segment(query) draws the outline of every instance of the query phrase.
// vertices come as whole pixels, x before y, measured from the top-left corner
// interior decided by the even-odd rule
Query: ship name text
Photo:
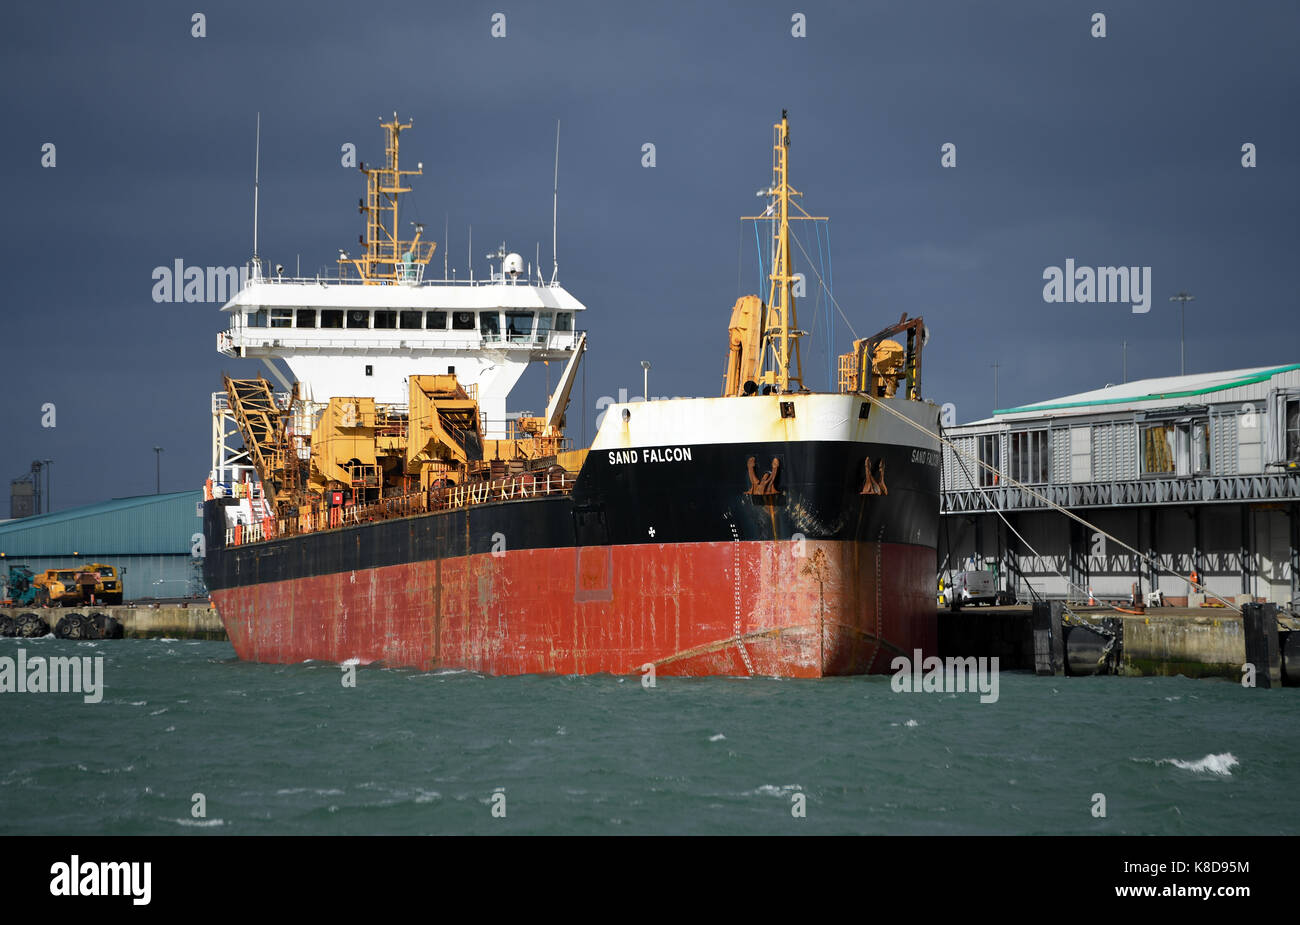
[[[677,447],[652,448],[612,451],[608,453],[609,465],[630,464],[635,464],[643,462],[654,463],[692,461],[692,452],[690,447]]]

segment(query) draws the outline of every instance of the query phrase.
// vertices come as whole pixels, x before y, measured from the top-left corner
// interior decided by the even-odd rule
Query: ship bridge
[[[504,436],[507,397],[531,361],[568,359],[580,335],[578,318],[585,306],[559,285],[536,278],[520,280],[510,272],[512,254],[501,259],[505,272],[493,272],[489,280],[424,280],[417,264],[410,277],[381,284],[353,279],[294,279],[262,276],[255,265],[246,286],[222,308],[230,317],[228,328],[217,335],[217,351],[229,357],[263,359],[287,391],[291,385],[275,364],[281,360],[298,382],[302,397],[321,404],[333,397],[372,396],[380,403],[405,403],[410,375],[454,373],[462,384],[475,385],[489,436]]]

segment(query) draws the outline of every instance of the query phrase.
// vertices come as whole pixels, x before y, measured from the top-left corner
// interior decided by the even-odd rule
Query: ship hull
[[[460,668],[497,675],[635,673],[652,664],[657,674],[814,677],[887,671],[896,654],[933,653],[937,636],[934,586],[938,509],[938,455],[930,438],[879,414],[869,422],[862,400],[832,395],[795,398],[798,430],[766,400],[703,400],[709,426],[683,427],[703,416],[680,415],[672,402],[646,404],[631,421],[675,414],[641,435],[627,417],[602,430],[570,494],[499,501],[229,547],[222,501],[208,502],[205,579],[237,654],[247,660],[282,663],[318,660],[421,669]],[[916,401],[899,406],[926,421],[932,412]],[[744,440],[763,426],[784,439]],[[687,442],[671,443],[662,436],[686,430]]]
[[[409,667],[417,669],[463,668],[495,675],[633,673],[652,665],[657,674],[677,676],[730,675],[813,677],[886,671],[894,655],[934,650],[934,602],[927,590],[935,570],[934,550],[901,544],[807,541],[797,556],[790,542],[724,542],[505,551],[284,580],[218,591],[212,595],[238,655],[245,660],[282,663],[316,660]]]

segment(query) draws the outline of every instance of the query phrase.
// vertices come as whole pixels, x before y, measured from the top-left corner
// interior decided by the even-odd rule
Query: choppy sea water
[[[1233,683],[1175,678],[1041,679],[1025,673],[1002,673],[997,703],[981,703],[978,694],[895,693],[887,676],[816,681],[662,678],[649,690],[635,677],[487,677],[471,673],[358,668],[355,688],[344,687],[339,666],[311,663],[280,667],[239,662],[228,643],[181,640],[63,641],[0,639],[0,654],[104,656],[103,701],[87,704],[79,694],[0,693],[0,834],[623,834],[644,833],[813,834],[1297,834],[1300,812],[1283,795],[1300,784],[1300,689],[1246,690]],[[195,817],[196,795],[202,793],[205,815]]]

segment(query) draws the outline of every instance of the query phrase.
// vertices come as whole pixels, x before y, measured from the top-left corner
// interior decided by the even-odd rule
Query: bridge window
[[[271,308],[270,325],[273,328],[288,328],[292,327],[293,310],[289,308]]]
[[[374,328],[379,329],[395,329],[397,324],[397,311],[381,310],[374,312]]]
[[[474,312],[454,312],[452,318],[452,330],[474,330]]]
[[[1032,431],[1014,432],[1010,435],[1010,468],[1012,477],[1025,484],[1045,484],[1048,480],[1048,433],[1045,429]]]
[[[531,338],[533,322],[533,312],[506,312],[507,338],[512,341],[524,341]]]
[[[555,330],[558,332],[568,332],[573,330],[572,325],[573,316],[571,312],[559,312],[556,316]]]
[[[323,309],[321,312],[321,328],[343,328],[343,311]]]
[[[447,312],[443,311],[430,311],[426,313],[426,329],[446,330],[447,326]]]
[[[260,328],[268,326],[268,312],[264,309],[259,310],[246,313],[246,326],[251,327]]]
[[[349,310],[347,313],[347,328],[369,328],[370,324],[370,312],[363,310]]]
[[[500,333],[500,320],[498,312],[480,312],[480,333],[485,336],[490,337],[498,337]]]
[[[296,315],[296,327],[301,328],[316,328],[316,309],[298,309]]]
[[[422,313],[419,311],[403,311],[399,313],[399,327],[402,329],[420,329],[422,325]]]

